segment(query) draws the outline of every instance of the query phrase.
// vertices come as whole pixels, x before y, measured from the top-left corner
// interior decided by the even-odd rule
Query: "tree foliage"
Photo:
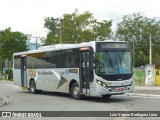
[[[48,33],[46,39],[42,40],[44,45],[56,44],[60,43],[60,38],[62,43],[76,43],[87,42],[93,40],[103,40],[113,38],[111,26],[112,26],[112,20],[108,21],[109,20],[103,20],[100,22],[95,19],[92,13],[91,13],[87,11],[83,13],[78,13],[80,12],[76,9],[73,13],[69,14],[64,14],[61,19],[60,17],[59,19],[51,17],[48,17],[44,19],[44,27],[48,29]],[[125,40],[131,44],[132,49],[132,51],[134,47],[134,60],[135,66],[139,66],[144,65],[149,63],[149,48],[150,46],[149,41],[151,37],[152,45],[152,52],[153,64],[155,64],[159,67],[160,65],[159,60],[160,62],[160,57],[159,59],[160,53],[160,22],[154,18],[150,18],[143,16],[138,13],[133,13],[135,14],[128,15],[124,15],[121,22],[117,24],[116,36],[115,39],[121,40]],[[18,52],[26,50],[27,48],[26,44],[27,36],[20,32],[12,32],[10,28],[8,28],[0,32],[0,58],[3,59],[11,59],[14,52]]]
[[[22,51],[27,50],[26,42],[27,38],[27,36],[20,32],[13,32],[12,33],[11,28],[6,28],[6,29],[0,32],[0,55],[1,59],[5,60],[6,59],[11,60],[13,55],[13,53],[17,52],[21,52]]]
[[[47,37],[45,41],[43,41],[45,45],[46,44],[55,44],[60,42],[60,37],[61,35],[62,43],[78,43],[87,41],[94,40],[98,38],[102,40],[107,39],[105,38],[110,38],[112,21],[109,21],[105,20],[101,22],[97,22],[97,21],[93,16],[93,14],[87,11],[81,14],[79,13],[77,9],[72,13],[70,14],[65,14],[63,15],[63,19],[58,19],[51,17],[45,18],[45,22],[44,25],[49,31],[47,35]]]
[[[153,52],[152,50],[153,56],[153,63],[155,63],[156,57],[160,55],[159,50],[160,52],[160,41],[159,37],[160,27],[159,21],[157,21],[154,17],[153,19],[149,18],[143,16],[138,13],[136,15],[135,13],[131,15],[126,15],[123,17],[123,21],[118,24],[118,27],[116,33],[116,37],[120,40],[124,40],[129,42],[132,46],[132,49],[134,45],[134,49],[135,65],[136,66],[144,65],[149,63],[149,53],[150,41],[149,43],[150,37],[151,37]]]

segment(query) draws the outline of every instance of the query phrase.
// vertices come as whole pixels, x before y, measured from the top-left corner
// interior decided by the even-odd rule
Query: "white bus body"
[[[132,63],[131,50],[129,46],[126,42],[118,41],[102,41],[104,42],[90,41],[92,42],[77,44],[61,44],[42,47],[37,50],[27,51],[28,52],[13,53],[13,74],[14,84],[21,87],[29,89],[31,93],[35,93],[43,91],[62,92],[66,93],[70,93],[72,97],[76,99],[80,99],[82,95],[97,96],[110,97],[111,95],[122,94],[127,92],[131,92],[134,88],[132,69]]]

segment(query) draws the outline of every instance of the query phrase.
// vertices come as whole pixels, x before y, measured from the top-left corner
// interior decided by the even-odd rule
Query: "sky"
[[[0,0],[0,30],[4,30],[8,27],[10,27],[12,31],[17,31],[22,32],[25,34],[31,34],[32,36],[41,37],[45,37],[47,34],[47,30],[44,26],[44,18],[47,17],[51,17],[58,18],[63,16],[63,14],[68,13],[73,13],[76,8],[78,9],[80,13],[82,13],[86,11],[90,11],[94,16],[97,20],[101,21],[102,20],[113,20],[113,22],[116,26],[116,23],[121,21],[121,18],[125,15],[139,12],[143,15],[147,17],[154,18],[152,17],[160,18],[160,0]]]

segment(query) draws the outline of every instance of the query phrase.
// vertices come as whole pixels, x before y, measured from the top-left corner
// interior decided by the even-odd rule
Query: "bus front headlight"
[[[105,88],[108,86],[104,83],[104,82],[97,80],[97,84]]]
[[[97,80],[97,84],[101,85],[101,81]]]

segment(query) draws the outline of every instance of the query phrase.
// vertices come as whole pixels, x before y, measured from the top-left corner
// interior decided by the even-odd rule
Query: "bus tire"
[[[80,89],[78,83],[74,82],[76,83],[73,83],[72,87],[71,85],[71,94],[72,98],[76,99],[77,100],[78,100],[82,98],[82,95],[80,93]]]
[[[30,83],[30,91],[32,94],[36,94],[37,92],[36,88],[36,84],[34,80],[31,80]]]
[[[109,95],[102,95],[103,98],[109,98],[113,95],[107,94]]]

